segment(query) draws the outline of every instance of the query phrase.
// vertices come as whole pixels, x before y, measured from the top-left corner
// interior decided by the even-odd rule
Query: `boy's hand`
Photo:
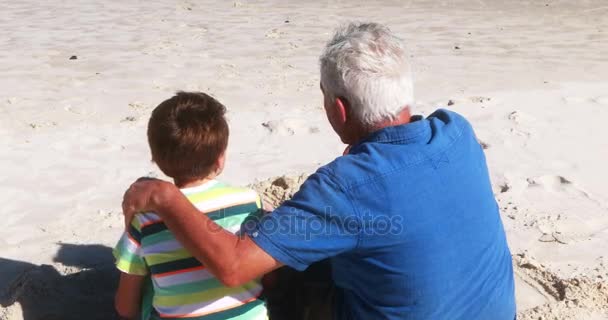
[[[123,197],[122,208],[125,221],[125,227],[128,228],[135,214],[143,212],[156,212],[160,205],[164,202],[165,196],[177,188],[172,184],[158,179],[143,177],[135,181],[126,191]]]

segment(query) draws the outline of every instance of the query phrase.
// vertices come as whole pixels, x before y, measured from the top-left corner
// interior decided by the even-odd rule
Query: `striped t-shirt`
[[[179,318],[200,319],[268,319],[264,302],[258,299],[263,288],[257,279],[239,287],[226,287],[216,278],[176,240],[174,236],[167,228],[159,216],[153,213],[143,213],[135,216],[129,229],[122,236],[114,251],[117,266],[119,270],[128,274],[151,276],[154,290],[153,306],[155,310],[153,317],[163,319]],[[261,200],[255,191],[247,189],[231,187],[214,180],[200,186],[181,189],[187,198],[200,210],[221,227],[233,233],[239,232],[244,222],[261,214]]]

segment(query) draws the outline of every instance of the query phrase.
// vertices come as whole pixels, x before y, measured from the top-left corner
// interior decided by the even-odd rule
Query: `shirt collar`
[[[206,182],[200,185],[192,187],[182,188],[180,189],[183,194],[188,195],[205,191],[216,185],[218,181],[214,179]]]
[[[372,133],[356,145],[358,145],[370,142],[396,144],[415,144],[426,143],[430,141],[432,137],[432,132],[429,119],[425,119],[421,116],[413,116],[410,122],[406,124],[388,127],[379,130]]]

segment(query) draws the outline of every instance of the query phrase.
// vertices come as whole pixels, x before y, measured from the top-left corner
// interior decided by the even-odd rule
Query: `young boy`
[[[218,319],[267,319],[266,307],[259,297],[262,287],[259,281],[253,281],[239,287],[226,287],[217,279],[179,243],[163,223],[159,216],[153,213],[141,213],[134,218],[130,227],[123,235],[114,251],[117,267],[122,272],[115,302],[116,309],[120,316],[127,319],[137,319],[140,309],[142,288],[146,275],[152,278],[153,294],[151,319],[172,319],[177,318],[213,320]],[[203,93],[180,92],[173,97],[160,104],[153,112],[148,125],[148,140],[153,160],[166,175],[173,178],[174,182],[195,206],[221,227],[233,233],[238,232],[246,219],[256,217],[262,213],[260,197],[252,190],[231,187],[214,180],[223,170],[229,131],[224,115],[225,107],[215,99]]]

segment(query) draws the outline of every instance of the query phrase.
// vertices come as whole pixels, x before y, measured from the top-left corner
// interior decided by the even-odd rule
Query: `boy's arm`
[[[119,284],[115,297],[115,308],[121,319],[130,320],[135,320],[139,314],[141,302],[141,293],[145,276],[133,275],[121,272]]]
[[[118,288],[115,297],[115,308],[121,319],[137,319],[140,312],[142,289],[145,277],[149,272],[143,256],[141,245],[141,228],[138,220],[134,219],[125,231],[114,249],[113,254],[116,260],[116,267],[121,273]]]

